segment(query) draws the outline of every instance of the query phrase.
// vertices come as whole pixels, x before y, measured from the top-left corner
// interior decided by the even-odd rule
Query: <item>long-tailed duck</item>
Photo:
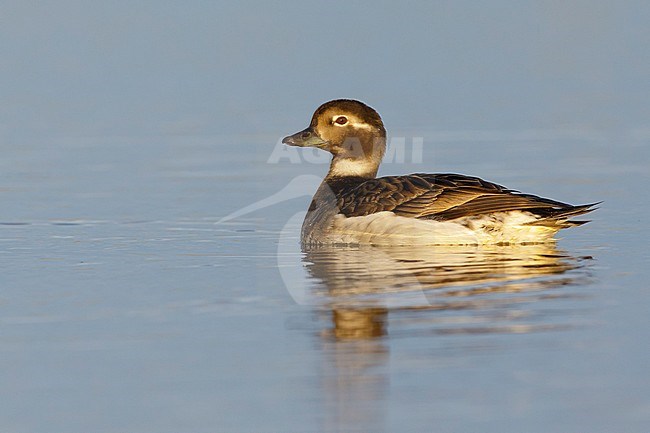
[[[330,152],[333,156],[329,171],[314,196],[302,227],[301,237],[304,244],[359,244],[462,245],[540,243],[552,240],[555,233],[561,229],[581,225],[587,221],[575,221],[568,218],[590,212],[597,203],[576,206],[520,192],[474,177],[457,174],[416,174],[375,178],[386,147],[386,132],[380,116],[374,109],[357,100],[339,99],[322,104],[314,113],[309,127],[283,139],[283,143],[293,146],[318,148]]]

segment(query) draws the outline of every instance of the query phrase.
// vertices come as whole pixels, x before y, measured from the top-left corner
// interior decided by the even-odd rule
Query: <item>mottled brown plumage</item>
[[[594,204],[577,206],[518,192],[497,184],[473,177],[456,174],[414,174],[406,176],[390,176],[364,181],[349,189],[341,191],[337,196],[337,205],[341,213],[347,217],[363,216],[384,211],[390,211],[400,216],[444,221],[499,212],[518,211],[525,211],[537,216],[546,223],[554,219],[558,222],[569,217],[589,212]],[[565,222],[566,226],[581,224],[585,222]]]

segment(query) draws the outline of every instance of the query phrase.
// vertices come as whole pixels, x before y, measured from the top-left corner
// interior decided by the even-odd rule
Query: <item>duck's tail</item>
[[[560,229],[579,226],[591,221],[587,220],[568,220],[572,217],[585,214],[597,209],[599,209],[596,206],[603,202],[597,202],[591,204],[572,206],[568,206],[561,209],[545,209],[544,215],[540,215],[540,219],[529,223],[526,225],[542,226],[552,228]]]

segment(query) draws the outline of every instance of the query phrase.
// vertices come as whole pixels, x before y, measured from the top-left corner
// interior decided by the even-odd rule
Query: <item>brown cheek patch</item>
[[[346,155],[352,158],[357,159],[361,159],[365,158],[365,154],[362,143],[360,137],[347,137],[343,143],[343,148],[345,149]]]

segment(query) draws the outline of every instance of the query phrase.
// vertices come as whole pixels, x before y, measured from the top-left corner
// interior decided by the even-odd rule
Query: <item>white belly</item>
[[[398,216],[391,212],[381,212],[366,216],[346,218],[342,215],[336,215],[326,233],[315,234],[314,238],[317,242],[335,244],[418,245],[472,245],[538,243],[549,241],[557,230],[549,227],[529,225],[527,223],[534,222],[536,218],[529,213],[516,211],[488,215],[480,217],[464,218],[444,222]]]

